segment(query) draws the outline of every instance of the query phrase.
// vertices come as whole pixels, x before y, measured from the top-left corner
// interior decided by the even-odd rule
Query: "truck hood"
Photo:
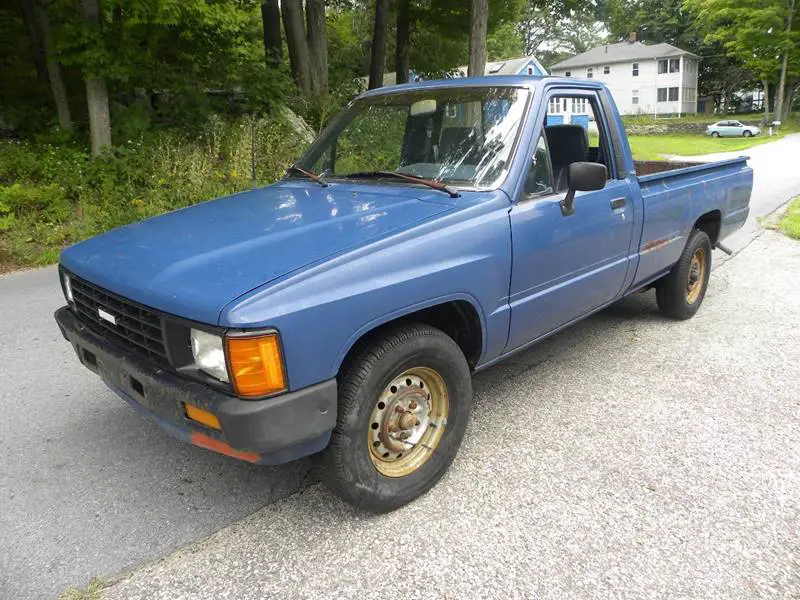
[[[312,183],[283,182],[274,185],[207,202],[116,229],[68,248],[62,253],[61,263],[68,271],[95,284],[132,300],[168,313],[210,324],[217,324],[222,307],[247,292],[298,269],[452,209],[448,203],[422,200],[423,190],[393,187],[332,185],[324,188]]]

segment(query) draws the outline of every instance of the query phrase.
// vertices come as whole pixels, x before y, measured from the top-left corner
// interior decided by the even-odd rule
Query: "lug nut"
[[[418,418],[416,421],[415,419],[415,426],[419,426],[420,424],[420,422]]]
[[[417,408],[417,403],[413,400],[412,400],[409,405],[410,409],[412,409],[413,410]]]
[[[404,410],[400,405],[396,405],[394,410],[396,411],[394,412],[400,413],[404,412]]]

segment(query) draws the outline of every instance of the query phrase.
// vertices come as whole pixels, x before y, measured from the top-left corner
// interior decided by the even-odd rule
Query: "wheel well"
[[[721,226],[721,212],[718,210],[714,210],[702,215],[695,223],[694,228],[705,232],[710,238],[712,248],[717,244]]]
[[[466,301],[456,300],[429,307],[407,314],[385,323],[363,334],[349,350],[342,364],[346,364],[356,350],[389,328],[408,323],[423,323],[441,330],[454,340],[463,352],[471,369],[475,367],[481,355],[483,341],[480,317],[472,304]]]

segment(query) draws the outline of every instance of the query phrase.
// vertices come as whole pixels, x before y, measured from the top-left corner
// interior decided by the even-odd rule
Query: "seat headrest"
[[[470,164],[474,148],[477,145],[476,132],[473,127],[447,127],[442,130],[440,141],[440,153],[443,160],[462,160],[468,164]]]
[[[544,130],[550,153],[551,161],[554,166],[565,166],[575,162],[586,161],[589,149],[587,131],[580,125],[568,124],[545,126]]]

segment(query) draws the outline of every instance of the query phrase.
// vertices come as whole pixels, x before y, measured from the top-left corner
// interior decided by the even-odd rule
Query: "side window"
[[[552,184],[550,160],[544,137],[540,136],[532,158],[532,161],[526,178],[524,192],[527,195],[542,195],[553,191]]]
[[[555,118],[551,115],[547,118],[544,130],[553,177],[555,192],[564,192],[567,188],[567,176],[569,165],[575,162],[593,162],[603,164],[607,167],[609,178],[613,169],[609,161],[612,154],[607,145],[607,140],[603,133],[604,123],[596,97],[583,94],[565,95],[550,97],[549,106],[556,105],[563,107],[563,114]]]

